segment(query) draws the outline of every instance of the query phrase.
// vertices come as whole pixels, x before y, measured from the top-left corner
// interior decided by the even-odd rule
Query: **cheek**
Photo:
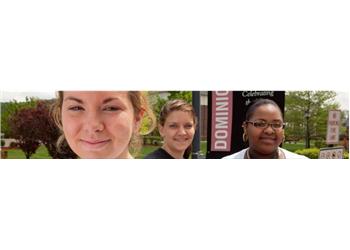
[[[193,128],[192,128],[189,133],[191,136],[192,137],[193,137],[195,133],[195,129]]]
[[[248,137],[249,137],[249,141],[257,141],[260,136],[261,133],[262,132],[256,129],[247,129]]]
[[[65,136],[67,139],[67,140],[79,131],[80,126],[81,128],[81,121],[80,123],[79,119],[75,119],[66,115],[62,115],[62,121],[63,129]]]
[[[281,132],[277,132],[276,134],[280,143],[279,144],[283,141],[284,135],[284,131],[279,131]]]
[[[163,133],[164,137],[170,137],[174,134],[171,129],[163,129]]]
[[[121,115],[123,116],[117,117],[119,118],[111,117],[105,121],[106,127],[109,133],[113,134],[117,137],[129,137],[132,133],[134,130],[136,126],[135,122],[129,117],[125,115]]]
[[[170,129],[166,129],[162,132],[164,132],[164,138],[166,139],[170,139],[171,141],[172,137],[174,137],[176,134],[176,130]]]

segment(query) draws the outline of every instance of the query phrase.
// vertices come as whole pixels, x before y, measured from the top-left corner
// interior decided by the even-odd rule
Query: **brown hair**
[[[132,104],[134,111],[134,115],[137,116],[144,113],[142,120],[147,122],[149,125],[148,129],[141,134],[147,134],[153,130],[156,125],[155,118],[154,114],[149,105],[148,101],[148,97],[146,92],[138,91],[128,91],[128,96]],[[62,108],[64,93],[64,91],[58,91],[56,94],[57,98],[52,108],[51,114],[56,124],[60,130],[61,134],[57,141],[57,147],[59,151],[63,143],[66,143],[65,137],[63,132],[62,117]],[[132,137],[129,143],[129,147],[131,150],[133,155],[137,154],[141,148],[142,142],[140,135],[141,133],[138,130]]]
[[[180,99],[175,99],[167,102],[162,108],[160,112],[159,117],[158,123],[163,127],[167,118],[172,112],[177,111],[189,112],[191,115],[193,119],[194,125],[196,128],[197,124],[197,117],[194,110],[193,106],[185,101]],[[190,155],[192,150],[192,145],[191,145],[185,150],[184,157],[185,158],[189,158]]]

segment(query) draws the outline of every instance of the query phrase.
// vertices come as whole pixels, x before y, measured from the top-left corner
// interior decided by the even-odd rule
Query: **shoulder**
[[[158,149],[151,153],[145,156],[144,159],[173,159],[173,157],[166,152],[166,151],[161,148],[158,148]]]
[[[289,151],[285,149],[281,148],[279,148],[284,154],[286,157],[286,159],[310,159],[306,157],[307,156],[297,154]]]
[[[247,148],[240,151],[230,155],[224,157],[221,159],[244,159],[245,151],[246,153],[247,149]]]

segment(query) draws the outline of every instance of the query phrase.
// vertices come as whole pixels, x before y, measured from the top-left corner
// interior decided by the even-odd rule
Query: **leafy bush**
[[[294,152],[300,155],[303,155],[311,159],[318,159],[319,157],[319,155],[320,149],[316,148],[311,148],[309,149],[305,149],[297,150]],[[345,159],[349,159],[349,153],[345,151],[343,155],[344,160]]]
[[[320,150],[319,148],[308,148],[310,149],[306,149],[296,150],[295,152],[296,154],[303,155],[311,159],[318,159]]]
[[[18,144],[16,142],[12,141],[9,146],[11,148],[17,148],[18,146]]]
[[[160,136],[156,136],[146,135],[147,136],[143,136],[143,141],[144,143],[142,144],[147,145],[154,145],[158,146],[162,144],[162,138]]]
[[[1,147],[5,146],[5,140],[1,140]]]

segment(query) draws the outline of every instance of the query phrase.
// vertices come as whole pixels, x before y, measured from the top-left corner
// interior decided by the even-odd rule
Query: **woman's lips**
[[[175,138],[174,141],[181,142],[186,142],[190,139],[188,138]]]
[[[85,148],[86,148],[90,150],[97,150],[102,148],[106,145],[111,141],[110,139],[98,140],[88,140],[82,139],[80,140],[82,144]]]
[[[260,141],[261,141],[265,143],[273,143],[274,144],[276,140],[276,138],[272,137],[260,137]]]

